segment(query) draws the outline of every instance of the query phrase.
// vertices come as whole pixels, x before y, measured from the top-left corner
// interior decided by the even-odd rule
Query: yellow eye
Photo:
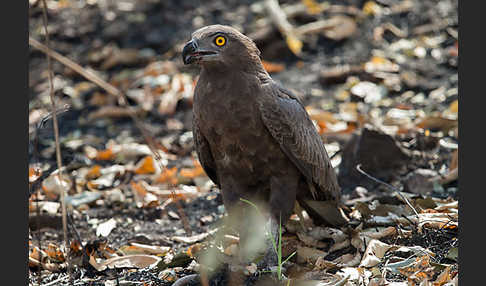
[[[218,46],[223,46],[225,44],[226,40],[223,36],[219,36],[215,38],[215,44]]]

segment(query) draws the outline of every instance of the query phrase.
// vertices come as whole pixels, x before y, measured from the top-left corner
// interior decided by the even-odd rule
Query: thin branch
[[[391,185],[372,176],[367,173],[361,169],[361,164],[358,164],[356,167],[357,170],[362,174],[366,176],[372,180],[378,183],[383,184],[388,187],[401,197],[412,210],[419,219],[419,215],[415,208],[414,208],[408,200],[402,193],[399,189]]]
[[[69,245],[67,235],[67,217],[66,212],[65,191],[62,187],[64,182],[63,177],[61,155],[59,139],[59,133],[55,100],[54,96],[53,75],[51,59],[49,54],[47,54],[48,71],[49,87],[49,92],[52,109],[53,125],[54,133],[55,137],[56,153],[56,157],[58,169],[58,177],[61,184],[60,192],[60,196],[62,211],[62,217],[63,233],[64,243],[66,254],[66,259],[69,277],[71,285],[73,281],[71,264],[70,262]],[[45,0],[42,0],[43,6],[43,23],[45,31],[46,45],[49,48],[49,35],[47,25],[47,5]]]
[[[156,144],[146,130],[146,129],[141,121],[136,115],[136,111],[133,107],[129,106],[125,94],[114,86],[100,78],[100,77],[92,72],[87,70],[71,60],[46,46],[29,36],[29,44],[35,48],[48,55],[53,57],[53,58],[81,75],[88,80],[96,84],[110,94],[117,97],[121,105],[124,106],[130,110],[129,115],[135,123],[137,127],[141,132],[148,146],[152,152],[161,170],[163,170],[162,159],[156,150]]]

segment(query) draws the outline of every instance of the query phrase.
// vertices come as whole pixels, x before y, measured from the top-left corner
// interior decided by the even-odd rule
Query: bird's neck
[[[226,65],[203,65],[201,71],[201,75],[213,75],[211,78],[215,78],[214,75],[220,75],[222,76],[217,78],[227,79],[228,75],[235,74],[243,74],[246,76],[254,76],[263,84],[267,83],[272,80],[268,72],[264,68],[259,58],[253,61],[247,61],[243,64],[234,65],[230,66]]]

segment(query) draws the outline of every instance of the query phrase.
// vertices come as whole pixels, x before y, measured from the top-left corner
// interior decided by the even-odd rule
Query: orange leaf
[[[86,175],[86,179],[90,180],[91,179],[95,179],[101,176],[101,167],[100,165],[96,165],[91,168],[90,169]]]
[[[145,188],[139,183],[137,182],[131,181],[131,183],[130,183],[132,188],[136,193],[138,195],[141,197],[144,197],[147,192]]]
[[[138,174],[152,174],[156,171],[154,163],[152,156],[147,156],[141,160],[137,165],[135,168],[135,173]]]
[[[82,249],[83,249],[80,242],[77,240],[73,240],[75,241],[71,241],[70,246],[70,251],[73,253],[77,254],[81,254]]]
[[[155,183],[164,183],[169,182],[169,183],[174,185],[177,184],[177,171],[178,171],[177,167],[174,167],[170,169],[166,168],[155,180]]]
[[[283,64],[275,63],[270,62],[262,60],[261,63],[262,61],[263,66],[268,73],[276,73],[280,72],[285,69],[285,66]]]
[[[100,151],[97,152],[96,157],[97,160],[113,160],[115,158],[115,154],[114,154],[112,149],[110,148],[108,148],[108,149]]]
[[[205,174],[205,173],[202,167],[200,165],[193,168],[185,168],[181,169],[180,174],[180,175],[184,177],[191,178],[197,177]]]
[[[203,247],[204,246],[200,243],[196,243],[188,247],[187,251],[187,255],[189,255],[191,257],[195,257],[195,256]]]
[[[51,243],[48,244],[48,248],[46,251],[47,255],[52,259],[57,261],[64,262],[65,260],[64,255],[60,249],[55,245]]]
[[[29,167],[29,183],[32,183],[36,181],[42,174],[42,170],[38,168]]]

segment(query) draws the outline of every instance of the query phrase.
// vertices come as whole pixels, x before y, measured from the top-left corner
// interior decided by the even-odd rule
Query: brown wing
[[[219,186],[219,182],[216,169],[216,166],[210,149],[209,144],[200,131],[198,127],[198,121],[194,115],[193,120],[193,136],[195,144],[195,148],[200,162],[204,170],[208,176],[215,184]]]
[[[340,199],[340,191],[336,176],[321,138],[302,104],[293,93],[279,86],[276,83],[272,82],[264,85],[263,95],[259,98],[259,106],[263,122],[272,135],[279,143],[282,149],[289,158],[299,169],[309,182],[314,182],[319,192],[313,193],[314,199],[320,200],[332,198],[338,200]]]

